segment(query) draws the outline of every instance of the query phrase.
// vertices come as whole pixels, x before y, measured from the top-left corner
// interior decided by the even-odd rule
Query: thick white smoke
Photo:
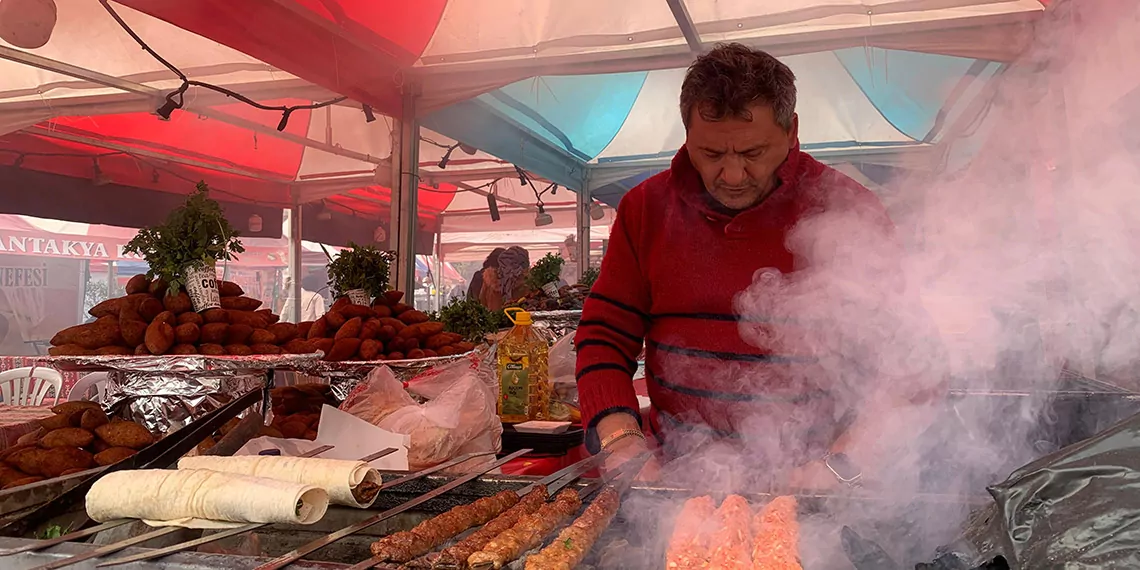
[[[742,336],[757,346],[819,358],[804,382],[823,383],[871,427],[855,436],[852,449],[878,460],[863,467],[877,501],[860,501],[806,521],[800,549],[807,569],[851,567],[839,551],[838,527],[845,524],[877,538],[903,563],[934,552],[901,552],[904,543],[928,548],[953,537],[971,507],[965,497],[985,496],[985,485],[1004,478],[1011,469],[1053,449],[1032,437],[1050,400],[1046,393],[1061,388],[1065,368],[1103,386],[1140,390],[1140,134],[1140,37],[1140,5],[1132,2],[1067,2],[1045,14],[1030,50],[1005,70],[954,125],[918,173],[879,191],[900,238],[888,240],[873,209],[842,204],[801,221],[786,244],[805,268],[792,273],[759,272],[752,286],[736,298]],[[680,487],[715,492],[766,490],[765,469],[780,469],[780,451],[794,455],[767,417],[742,420],[744,448],[689,441],[691,452],[666,469],[668,481]],[[669,507],[641,498],[642,523],[667,538]],[[720,372],[671,369],[663,362],[667,374],[721,374],[725,387],[743,387],[757,380],[730,364]],[[949,493],[959,505],[930,509],[916,507],[916,494]],[[924,398],[952,390],[956,397]]]

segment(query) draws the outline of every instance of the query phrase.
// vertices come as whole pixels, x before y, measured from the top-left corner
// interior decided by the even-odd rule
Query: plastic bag
[[[1089,439],[1069,446],[1018,469],[1004,482],[989,488],[995,504],[975,514],[959,542],[941,549],[934,563],[917,565],[921,569],[955,570],[975,568],[1008,568],[1026,570],[1054,568],[1140,568],[1140,484],[1140,418],[1138,414]]]
[[[553,390],[551,410],[551,419],[557,421],[580,421],[579,405],[577,384],[575,375],[576,367],[576,353],[573,342],[574,332],[562,336],[551,348],[548,357],[548,368]]]
[[[414,470],[433,466],[464,453],[479,451],[498,452],[501,448],[502,426],[497,417],[495,396],[479,377],[472,361],[465,359],[432,370],[409,382],[407,392],[388,367],[375,368],[342,405],[341,409],[386,430],[411,436],[408,457],[409,467]],[[409,395],[409,391],[429,399],[425,404],[419,404]],[[493,456],[488,456],[488,461],[493,461]]]

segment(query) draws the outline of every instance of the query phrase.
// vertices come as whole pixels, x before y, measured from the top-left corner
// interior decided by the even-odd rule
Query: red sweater
[[[578,390],[584,424],[591,428],[608,413],[639,409],[631,379],[644,343],[646,354],[646,378],[654,413],[649,420],[652,428],[660,433],[662,422],[700,424],[730,436],[746,418],[787,413],[787,407],[812,398],[816,415],[834,413],[825,388],[786,380],[789,367],[811,366],[810,362],[748,344],[741,338],[733,298],[752,284],[754,275],[761,268],[775,268],[786,274],[797,269],[797,259],[785,248],[785,236],[801,217],[827,204],[856,202],[891,224],[877,198],[862,186],[800,151],[797,144],[777,173],[781,185],[762,203],[733,217],[713,206],[683,146],[669,168],[631,190],[621,201],[599,277],[585,305],[576,338]],[[795,376],[804,378],[802,367]]]

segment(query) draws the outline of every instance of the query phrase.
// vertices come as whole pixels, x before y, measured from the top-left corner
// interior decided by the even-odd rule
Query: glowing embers
[[[791,496],[778,497],[764,507],[753,518],[750,505],[740,495],[729,495],[717,510],[710,496],[697,497],[686,502],[676,520],[666,556],[666,570],[802,570],[798,554],[798,523],[796,517],[796,500]]]

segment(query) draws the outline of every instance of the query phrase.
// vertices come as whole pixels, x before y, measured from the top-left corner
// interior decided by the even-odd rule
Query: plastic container
[[[535,420],[549,420],[551,390],[548,374],[548,342],[533,329],[533,323],[530,313],[518,308],[509,308],[504,311],[515,326],[500,340],[497,350],[497,369],[500,392],[497,405],[500,419],[504,424],[512,424]]]

